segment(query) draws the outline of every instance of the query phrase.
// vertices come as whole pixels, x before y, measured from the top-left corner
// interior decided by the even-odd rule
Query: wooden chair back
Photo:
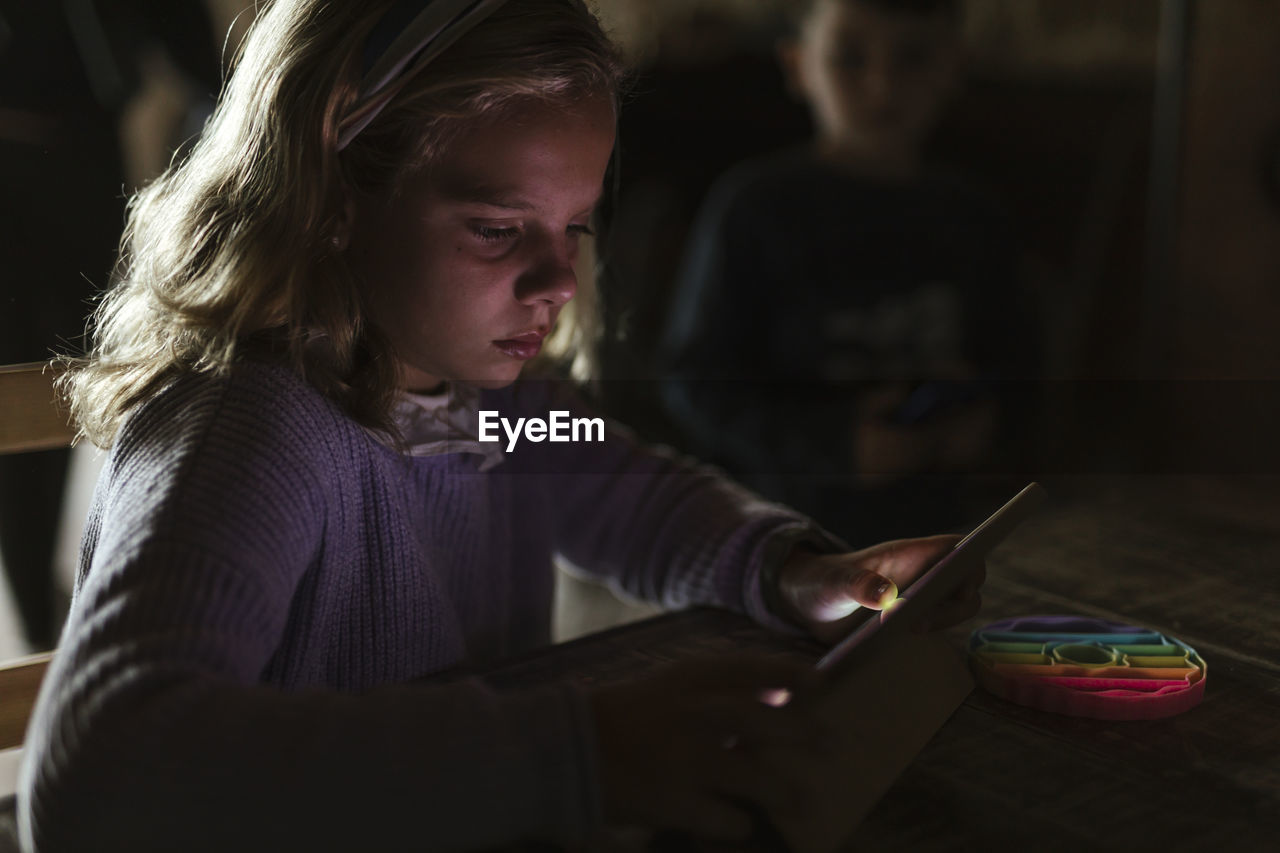
[[[0,454],[36,451],[70,446],[74,435],[65,411],[57,403],[53,382],[59,374],[58,369],[46,363],[0,366]],[[53,653],[45,653],[0,663],[0,750],[21,745],[40,684]]]
[[[21,745],[44,674],[52,658],[52,652],[46,652],[6,662],[0,665],[0,749],[6,749]]]
[[[75,432],[69,425],[67,415],[57,402],[53,384],[60,372],[58,368],[42,363],[0,366],[0,453],[15,453],[70,446]]]

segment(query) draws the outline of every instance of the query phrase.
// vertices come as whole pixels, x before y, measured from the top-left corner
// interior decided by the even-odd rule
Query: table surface
[[[1271,849],[1280,830],[1280,478],[1133,477],[1075,478],[1051,485],[1051,501],[989,558],[982,616],[947,635],[960,648],[971,628],[1012,615],[1071,613],[1142,625],[1181,639],[1198,650],[1210,668],[1202,704],[1181,715],[1161,721],[1111,722],[1046,713],[1003,701],[977,688],[920,754],[859,828],[850,849],[932,851],[973,850],[1252,850]],[[569,674],[596,683],[634,676],[659,663],[693,655],[786,647],[813,652],[804,642],[781,640],[733,614],[701,609],[635,623],[505,664],[489,674],[498,685],[519,686]]]

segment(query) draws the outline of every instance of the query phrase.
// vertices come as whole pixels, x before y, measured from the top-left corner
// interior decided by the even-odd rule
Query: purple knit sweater
[[[674,608],[697,603],[729,607],[775,625],[760,596],[761,566],[784,555],[790,542],[824,538],[807,520],[663,452],[642,446],[612,424],[603,443],[521,444],[498,468],[479,474],[479,457],[460,453],[412,459],[387,448],[286,368],[246,363],[226,379],[186,378],[143,406],[122,429],[99,483],[87,529],[72,610],[29,731],[19,797],[19,831],[28,850],[325,850],[466,849],[526,837],[577,840],[599,822],[593,727],[584,694],[569,684],[502,694],[475,680],[432,686],[404,683],[451,667],[493,660],[549,642],[554,552],[634,595]],[[485,394],[485,406],[508,416],[547,416],[555,392],[542,382]]]

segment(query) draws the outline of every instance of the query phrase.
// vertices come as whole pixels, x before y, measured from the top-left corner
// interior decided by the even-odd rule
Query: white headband
[[[402,0],[388,10],[369,37],[364,56],[364,72],[358,98],[339,126],[338,151],[345,149],[374,119],[391,100],[406,80],[504,4],[507,0]]]

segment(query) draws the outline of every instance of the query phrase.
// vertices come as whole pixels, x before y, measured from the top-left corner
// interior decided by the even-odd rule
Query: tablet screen
[[[878,615],[873,611],[866,621],[827,653],[816,665],[830,680],[856,667],[858,663],[895,633],[909,629],[911,624],[954,591],[980,562],[1045,499],[1046,493],[1037,483],[1031,483],[967,535],[949,552],[904,590],[900,591],[898,600]]]

